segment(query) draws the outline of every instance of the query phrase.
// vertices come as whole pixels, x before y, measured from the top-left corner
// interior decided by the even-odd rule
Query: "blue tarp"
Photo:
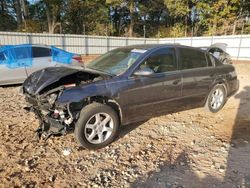
[[[8,45],[0,47],[0,64],[5,64],[9,68],[28,67],[32,66],[33,62],[32,45],[28,44],[23,44],[21,45]],[[57,48],[52,46],[51,48],[52,54],[52,60],[57,62],[60,63],[66,64],[70,64],[72,60],[73,54],[63,50]]]
[[[53,46],[51,47],[52,51],[52,60],[58,62],[66,64],[70,64],[73,56],[73,54],[69,52],[63,50],[55,47]]]
[[[1,46],[0,49],[0,64],[7,64],[7,59],[6,58],[7,54],[7,50],[6,52],[4,51],[8,49],[13,45],[4,45],[6,46]]]
[[[28,67],[31,66],[32,66],[32,58],[33,60],[32,53],[32,46],[28,44],[22,44],[24,45],[19,45],[7,46],[3,47],[5,48],[3,52],[5,55],[6,59],[5,63],[6,63],[8,68]]]

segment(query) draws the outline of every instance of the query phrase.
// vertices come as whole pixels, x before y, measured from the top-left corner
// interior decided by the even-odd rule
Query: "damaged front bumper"
[[[60,135],[64,135],[70,132],[74,129],[74,118],[69,108],[69,104],[66,104],[61,106],[57,106],[53,109],[51,109],[49,104],[45,103],[43,104],[35,98],[32,97],[26,94],[26,100],[31,106],[25,108],[25,110],[29,111],[34,113],[39,121],[39,126],[36,132],[39,138],[40,138],[45,135],[45,141],[53,135],[60,136]]]

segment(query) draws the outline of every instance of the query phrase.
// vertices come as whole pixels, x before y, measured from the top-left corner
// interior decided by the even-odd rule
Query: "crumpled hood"
[[[24,81],[23,86],[23,91],[26,92],[27,92],[32,95],[36,95],[37,94],[45,88],[50,85],[54,83],[64,77],[81,71],[82,73],[83,69],[76,69],[65,67],[48,67],[50,68],[46,68],[33,73]]]

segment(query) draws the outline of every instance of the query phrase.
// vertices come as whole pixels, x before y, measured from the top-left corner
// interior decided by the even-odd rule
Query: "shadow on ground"
[[[152,187],[156,188],[177,187],[250,187],[250,119],[250,87],[246,86],[242,91],[234,96],[236,99],[240,99],[240,104],[239,104],[237,113],[233,128],[228,155],[226,164],[225,175],[224,179],[219,179],[213,175],[207,175],[207,174],[202,177],[197,175],[197,171],[195,173],[190,165],[190,160],[189,153],[191,152],[182,151],[173,161],[171,152],[167,155],[169,155],[168,160],[163,163],[157,170],[150,172],[143,177],[139,177],[136,181],[131,184],[131,187],[139,187],[148,188]]]
[[[147,121],[146,119],[145,121],[141,121],[136,123],[133,123],[128,125],[124,125],[120,127],[118,137],[114,140],[116,141],[122,138],[128,134],[132,131],[136,129]]]

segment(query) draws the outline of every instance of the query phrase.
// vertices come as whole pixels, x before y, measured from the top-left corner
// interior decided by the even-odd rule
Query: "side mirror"
[[[143,68],[141,69],[140,69],[134,72],[134,75],[137,76],[149,76],[155,73],[154,72],[152,69],[148,68]]]

